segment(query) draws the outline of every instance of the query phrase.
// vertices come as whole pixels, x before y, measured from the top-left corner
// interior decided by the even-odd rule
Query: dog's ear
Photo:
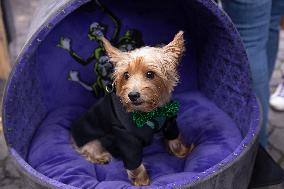
[[[105,37],[101,37],[101,41],[102,41],[104,47],[107,54],[110,58],[111,62],[116,66],[116,64],[122,61],[126,58],[126,53],[121,51],[115,47],[111,45],[111,44]]]
[[[185,45],[184,38],[183,34],[185,33],[183,31],[179,31],[175,36],[173,40],[167,45],[163,47],[163,50],[165,54],[167,59],[169,59],[170,63],[172,63],[175,67],[179,63],[182,56],[185,50]]]

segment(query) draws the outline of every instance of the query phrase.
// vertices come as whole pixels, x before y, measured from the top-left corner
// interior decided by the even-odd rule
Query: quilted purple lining
[[[232,120],[223,112],[199,92],[193,93],[183,93],[175,96],[181,102],[181,109],[178,118],[178,122],[184,141],[188,144],[194,143],[196,147],[192,153],[185,159],[179,159],[167,153],[161,136],[157,134],[152,145],[145,148],[143,161],[148,170],[152,180],[150,188],[155,188],[158,186],[163,186],[178,180],[188,178],[209,168],[223,160],[239,145],[242,139],[240,132]],[[95,185],[98,188],[122,188],[126,186],[131,186],[127,178],[125,170],[121,161],[114,159],[109,165],[96,165],[89,162],[75,152],[70,143],[70,124],[72,120],[83,113],[86,109],[76,106],[66,106],[58,109],[49,114],[40,127],[33,139],[28,158],[28,162],[37,170],[47,176],[55,179],[66,184],[82,188],[93,188]]]

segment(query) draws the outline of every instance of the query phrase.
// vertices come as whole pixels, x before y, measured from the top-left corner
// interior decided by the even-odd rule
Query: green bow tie
[[[132,119],[138,128],[140,128],[144,126],[146,122],[154,118],[159,117],[166,117],[170,118],[176,116],[179,109],[179,105],[178,102],[174,101],[170,102],[163,107],[159,107],[153,111],[151,112],[133,112],[132,115]]]

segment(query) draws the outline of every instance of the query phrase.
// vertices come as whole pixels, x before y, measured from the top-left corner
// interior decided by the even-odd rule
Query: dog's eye
[[[128,72],[124,72],[124,74],[123,75],[125,80],[128,80],[129,78],[129,73]]]
[[[149,79],[153,79],[155,74],[154,73],[153,71],[149,71],[146,73],[146,77]]]

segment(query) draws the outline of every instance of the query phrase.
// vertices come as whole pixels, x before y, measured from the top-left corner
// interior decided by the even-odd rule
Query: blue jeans
[[[284,15],[284,0],[222,0],[223,8],[231,18],[240,34],[245,46],[250,64],[253,82],[253,88],[260,101],[262,107],[263,117],[262,127],[260,135],[260,142],[265,148],[267,145],[267,134],[269,103],[269,82],[274,68],[278,47],[280,22],[281,16]]]

